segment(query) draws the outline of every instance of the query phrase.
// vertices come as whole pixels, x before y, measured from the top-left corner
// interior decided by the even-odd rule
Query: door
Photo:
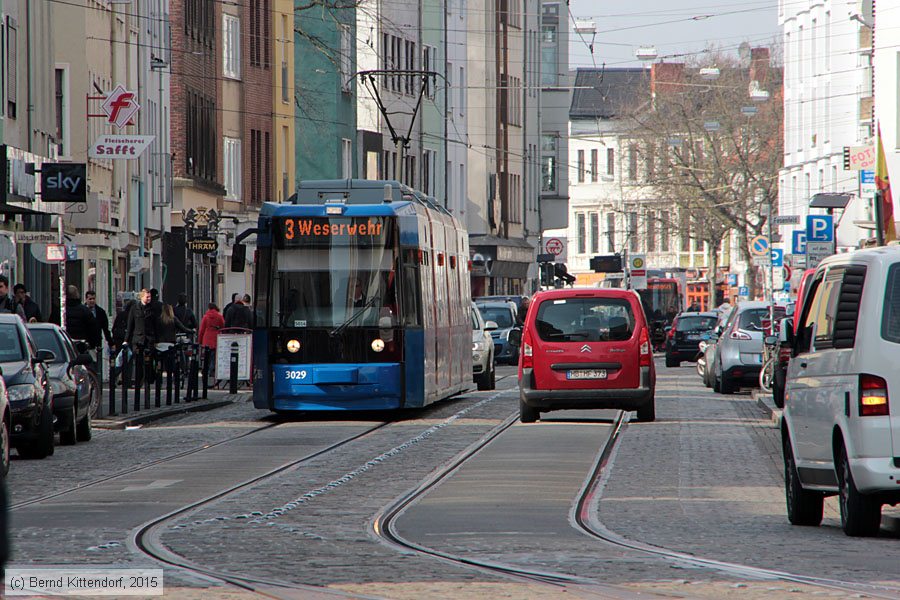
[[[640,386],[639,353],[639,333],[642,323],[637,322],[636,299],[633,304],[628,298],[595,296],[591,292],[542,301],[538,307],[534,327],[534,381],[537,389],[632,389]]]

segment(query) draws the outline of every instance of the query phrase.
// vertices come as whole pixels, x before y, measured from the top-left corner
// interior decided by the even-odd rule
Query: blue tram
[[[285,204],[264,203],[257,228],[256,324],[253,332],[254,406],[276,412],[393,409],[423,406],[459,393],[471,387],[472,369],[468,235],[453,215],[425,196],[395,181],[324,180],[301,182],[297,193]]]

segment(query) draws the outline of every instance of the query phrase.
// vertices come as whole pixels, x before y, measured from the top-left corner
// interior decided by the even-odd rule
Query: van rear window
[[[624,299],[600,298],[567,298],[569,299],[546,300],[540,303],[535,323],[537,333],[541,340],[553,342],[573,342],[624,341],[630,339],[635,327],[635,319],[630,303]]]
[[[900,264],[895,264],[890,267],[887,278],[881,330],[881,334],[884,339],[896,343],[900,343]]]

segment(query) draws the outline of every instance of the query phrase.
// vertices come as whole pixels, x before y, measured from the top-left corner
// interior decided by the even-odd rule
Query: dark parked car
[[[520,325],[524,322],[526,311],[525,303],[529,296],[519,295],[496,295],[494,296],[484,296],[473,298],[475,302],[480,304],[484,303],[501,302],[511,302],[516,305],[517,319]]]
[[[666,361],[666,367],[679,367],[682,361],[696,362],[700,351],[699,346],[703,336],[715,328],[719,315],[714,312],[683,312],[675,318],[672,325],[667,332],[665,345]]]
[[[40,350],[46,350],[55,354],[55,359],[47,363],[47,368],[53,400],[53,413],[56,418],[56,430],[60,435],[60,443],[64,445],[72,445],[79,441],[89,441],[92,436],[92,401],[94,393],[93,381],[87,369],[92,360],[89,355],[77,352],[74,344],[66,332],[56,325],[45,323],[35,323],[27,326],[35,343]]]
[[[44,458],[54,453],[53,405],[46,364],[55,359],[53,352],[38,349],[21,319],[16,314],[0,314],[0,367],[7,390],[11,414],[11,442],[20,456],[27,458]]]
[[[11,444],[10,440],[11,422],[11,416],[7,392],[2,377],[0,377],[0,415],[2,415],[2,427],[0,427],[0,478],[5,477],[8,472],[10,463],[10,452]]]

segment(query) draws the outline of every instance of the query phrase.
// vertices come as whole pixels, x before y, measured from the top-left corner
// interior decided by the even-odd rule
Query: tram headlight
[[[300,340],[292,339],[287,342],[286,346],[288,351],[292,353],[295,353],[299,351],[301,345],[299,341]]]
[[[383,351],[385,346],[384,342],[381,338],[377,338],[372,341],[371,346],[372,350],[378,353]]]

